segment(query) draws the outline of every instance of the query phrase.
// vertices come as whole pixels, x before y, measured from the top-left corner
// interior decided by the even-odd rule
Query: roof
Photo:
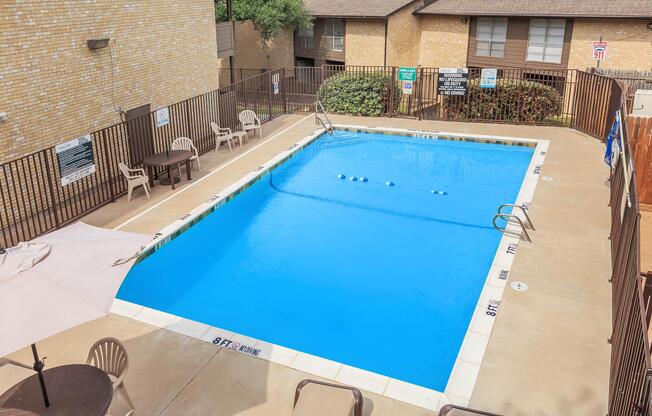
[[[652,17],[652,0],[517,0],[437,0],[414,13],[421,14],[444,15],[459,15],[480,16],[484,15],[499,16],[544,16],[567,17],[590,17],[613,18],[623,17],[632,18],[647,18]]]
[[[304,0],[306,8],[309,14],[316,17],[340,17],[363,18],[384,18],[416,0]]]

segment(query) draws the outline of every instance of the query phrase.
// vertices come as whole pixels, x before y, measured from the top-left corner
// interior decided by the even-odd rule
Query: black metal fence
[[[609,416],[648,415],[652,414],[650,407],[650,345],[648,333],[650,323],[647,312],[650,302],[650,291],[645,291],[640,268],[640,215],[635,174],[627,126],[624,122],[627,113],[625,92],[617,81],[611,80],[611,89],[613,96],[610,110],[621,110],[623,118],[623,140],[626,157],[619,157],[613,169],[610,181],[611,187],[610,201],[612,225],[610,234],[612,258],[612,320],[610,381],[609,390]],[[607,115],[609,120],[613,121],[613,112]]]
[[[444,97],[437,88],[438,68],[419,68],[412,94],[401,94],[397,67],[324,66],[284,68],[265,72],[169,106],[170,124],[160,127],[155,126],[155,112],[93,132],[93,145],[97,172],[68,186],[61,186],[54,147],[0,165],[0,245],[6,247],[37,236],[66,224],[111,201],[125,192],[126,184],[117,167],[120,161],[134,167],[139,166],[147,155],[165,150],[175,138],[182,136],[191,138],[202,154],[216,146],[209,122],[215,121],[223,127],[238,128],[238,113],[245,109],[253,109],[264,122],[282,114],[300,111],[310,111],[322,84],[335,74],[357,77],[381,73],[389,78],[390,98],[398,100],[398,106],[388,106],[383,115],[391,117],[411,117],[423,119],[564,125],[576,128],[596,137],[604,138],[609,127],[610,112],[617,97],[612,88],[613,80],[599,75],[575,70],[539,71],[520,69],[503,69],[498,71],[498,82],[519,84],[524,79],[549,86],[558,92],[562,103],[560,111],[553,118],[527,120],[499,111],[465,112],[459,110],[474,104],[477,92],[457,97]],[[512,104],[517,107],[530,98],[527,93],[516,88],[516,94]],[[504,100],[493,89],[482,91],[483,100]],[[469,78],[476,81],[481,75],[480,69],[470,69]]]

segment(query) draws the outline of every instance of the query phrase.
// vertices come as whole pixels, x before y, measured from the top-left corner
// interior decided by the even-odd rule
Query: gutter
[[[389,18],[385,18],[384,21],[385,21],[384,28],[384,66],[387,66],[387,56],[388,36],[388,26]]]

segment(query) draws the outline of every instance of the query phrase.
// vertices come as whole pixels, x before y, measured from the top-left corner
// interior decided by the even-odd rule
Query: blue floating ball
[[[337,177],[340,179],[345,179],[346,177],[347,176],[343,174],[339,174]]]
[[[386,184],[386,186],[392,187],[395,186],[394,182],[390,181],[387,181]]]
[[[368,178],[363,176],[363,177],[358,178],[361,180],[359,181],[366,182],[368,181]]]
[[[448,195],[448,193],[444,191],[440,191],[440,195]]]
[[[357,181],[358,179],[357,177],[353,176],[352,175],[349,179],[352,181]]]
[[[431,190],[430,193],[435,194],[439,191],[433,190]]]

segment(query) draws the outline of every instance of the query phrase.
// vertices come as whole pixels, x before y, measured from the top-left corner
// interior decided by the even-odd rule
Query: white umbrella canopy
[[[33,240],[29,243],[23,243],[0,254],[0,358],[11,353],[66,330],[108,314],[119,287],[135,261],[135,257],[151,238],[147,235],[109,230],[80,223],[76,223]]]

